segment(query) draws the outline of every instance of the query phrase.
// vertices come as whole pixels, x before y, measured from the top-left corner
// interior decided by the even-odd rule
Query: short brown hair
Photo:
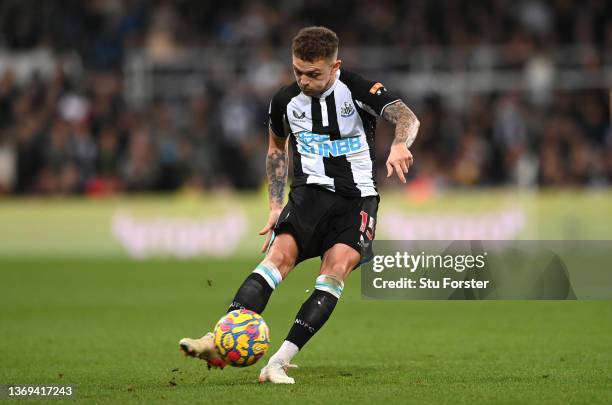
[[[292,46],[293,55],[305,61],[313,62],[322,58],[327,59],[333,57],[337,54],[339,39],[335,32],[325,27],[319,26],[312,26],[301,29],[293,39]]]

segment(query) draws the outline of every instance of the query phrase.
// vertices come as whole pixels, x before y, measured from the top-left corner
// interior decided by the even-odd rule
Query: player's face
[[[293,55],[292,61],[293,65],[293,71],[298,85],[304,94],[311,96],[316,96],[322,93],[330,87],[341,64],[340,60],[319,59],[315,61],[305,61]]]

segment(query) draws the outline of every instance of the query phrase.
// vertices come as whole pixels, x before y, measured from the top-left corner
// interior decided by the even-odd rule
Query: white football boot
[[[212,332],[210,332],[198,339],[184,338],[179,341],[179,349],[187,356],[199,358],[207,362],[209,370],[212,367],[224,369],[225,363],[216,350],[214,342],[214,336]]]
[[[298,366],[293,364],[285,363],[274,362],[268,364],[261,370],[259,378],[259,383],[270,382],[276,384],[294,384],[295,382],[294,378],[287,376],[287,370],[291,368],[297,368]]]

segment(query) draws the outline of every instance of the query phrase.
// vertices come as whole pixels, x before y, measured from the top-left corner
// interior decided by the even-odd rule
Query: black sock
[[[299,311],[286,339],[293,343],[301,349],[308,341],[324,324],[327,321],[334,309],[338,300],[335,296],[327,292],[315,289],[311,296],[303,303]]]
[[[273,291],[274,291],[262,276],[256,273],[251,273],[243,283],[237,292],[227,312],[239,309],[247,309],[255,312],[261,314],[264,310]]]

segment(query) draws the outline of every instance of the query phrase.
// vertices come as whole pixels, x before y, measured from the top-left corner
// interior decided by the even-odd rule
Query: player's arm
[[[261,235],[267,235],[266,240],[262,247],[262,253],[266,250],[272,235],[272,231],[283,207],[284,201],[284,192],[287,179],[288,168],[287,167],[287,138],[276,136],[274,132],[270,127],[269,132],[269,145],[266,160],[266,169],[268,181],[269,203],[269,207],[270,211],[267,223],[259,233]]]
[[[341,79],[348,83],[349,88],[358,101],[358,105],[373,116],[381,116],[395,126],[395,136],[386,165],[387,169],[387,177],[391,176],[394,170],[402,182],[406,182],[405,176],[413,160],[412,155],[408,149],[415,140],[419,126],[419,120],[394,91],[388,91],[382,83],[368,80],[357,74],[343,70],[341,74]]]
[[[405,176],[413,162],[413,157],[409,149],[416,138],[420,123],[415,114],[406,105],[403,101],[399,100],[386,106],[382,112],[382,117],[389,122],[395,125],[395,135],[386,164],[387,170],[387,177],[390,177],[395,170],[402,183],[406,183]]]

